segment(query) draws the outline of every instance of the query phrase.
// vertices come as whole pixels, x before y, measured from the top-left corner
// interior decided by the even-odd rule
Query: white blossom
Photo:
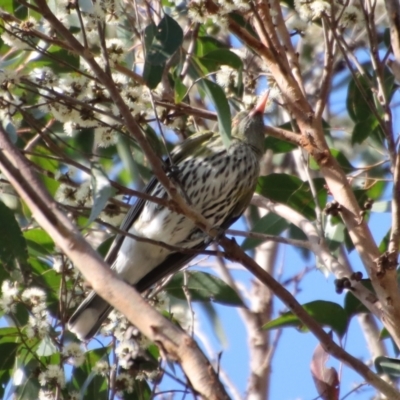
[[[77,201],[78,204],[82,206],[91,206],[92,202],[92,194],[89,180],[87,180],[80,185],[76,192],[75,197]]]
[[[219,71],[217,72],[216,77],[217,83],[223,87],[236,86],[238,85],[238,72],[230,67],[226,66],[223,65]]]
[[[340,24],[345,27],[354,26],[361,24],[363,20],[363,15],[360,9],[357,7],[353,5],[348,5],[343,11],[343,12],[342,16],[340,20]]]
[[[32,45],[30,44],[28,30],[24,29],[17,23],[13,23],[5,26],[6,30],[4,29],[1,34],[1,38],[5,44],[12,48],[16,50],[26,50],[32,48]]]
[[[308,27],[308,23],[304,20],[299,17],[298,14],[294,13],[286,22],[286,25],[289,31],[305,32],[306,31]]]
[[[112,66],[116,63],[120,63],[124,60],[127,46],[124,43],[121,39],[115,38],[111,38],[113,39],[107,39],[106,42],[107,53]]]
[[[122,314],[115,310],[113,310],[110,314],[108,318],[110,322],[101,328],[101,333],[106,336],[113,334],[120,341],[124,340],[125,333],[128,328],[130,324],[129,322]]]
[[[65,377],[63,369],[61,369],[59,365],[48,365],[46,370],[40,373],[38,378],[41,385],[41,386],[52,385],[56,385],[60,387],[60,388],[64,388],[65,386]]]
[[[68,359],[73,366],[78,367],[83,364],[85,360],[85,356],[84,352],[81,347],[78,343],[69,343],[69,344],[65,346],[62,352],[63,356]]]
[[[95,143],[96,143],[98,147],[101,147],[106,148],[115,145],[118,141],[118,136],[115,131],[115,128],[108,126],[103,126],[95,129]]]
[[[120,373],[116,378],[116,387],[119,389],[117,393],[121,398],[123,395],[123,391],[128,392],[126,393],[131,393],[133,392],[134,382],[134,378],[130,375],[126,373]]]
[[[131,358],[135,358],[137,356],[138,350],[138,346],[136,342],[132,340],[125,340],[120,342],[116,348],[115,352],[116,354],[119,358],[119,365],[123,368],[127,369],[129,366],[129,362]]]
[[[32,305],[39,305],[39,304],[43,305],[46,299],[46,293],[41,289],[36,287],[32,287],[24,290],[21,296],[23,300],[31,304]]]
[[[3,312],[7,313],[11,313],[15,311],[16,304],[17,298],[19,291],[15,283],[12,283],[8,280],[4,280],[6,281],[3,281],[1,289],[2,295],[0,299],[0,308]]]
[[[4,70],[0,70],[0,88],[6,88],[8,89],[10,84],[14,85],[19,83],[21,77],[19,71],[12,69],[6,69]]]
[[[56,395],[54,391],[52,390],[48,390],[40,389],[38,395],[38,400],[56,400]]]
[[[76,194],[77,192],[77,188],[76,188],[64,183],[62,183],[57,190],[55,194],[55,200],[63,204],[67,205],[71,205],[73,206],[77,204]]]
[[[109,363],[105,360],[100,360],[93,366],[92,371],[94,373],[99,375],[106,376],[108,375],[110,371],[110,367]]]
[[[45,312],[40,315],[36,314],[37,315],[30,315],[26,329],[26,333],[28,338],[38,337],[39,338],[44,338],[49,333],[50,329],[50,324],[48,318],[47,312]]]
[[[313,19],[319,18],[325,13],[329,13],[329,12],[331,8],[330,4],[328,2],[319,0],[314,0],[310,5],[310,7],[313,13]]]
[[[78,391],[71,391],[73,392],[69,392],[68,395],[67,400],[80,400],[81,398],[81,397]]]
[[[6,281],[3,281],[1,289],[3,299],[5,297],[15,299],[19,292],[19,291],[15,283],[12,283],[8,280],[4,280]]]

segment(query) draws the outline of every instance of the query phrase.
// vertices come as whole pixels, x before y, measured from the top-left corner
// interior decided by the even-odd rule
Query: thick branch
[[[180,329],[163,317],[144,300],[137,291],[116,277],[108,266],[83,238],[74,224],[58,209],[57,205],[33,171],[30,165],[15,146],[10,141],[4,129],[0,125],[0,168],[23,200],[31,210],[33,216],[39,224],[52,238],[56,244],[70,259],[80,271],[96,292],[114,307],[120,311],[144,334],[157,344],[169,359],[179,362],[197,392],[206,398],[216,400],[229,398],[220,382],[214,370],[193,339]]]
[[[303,231],[307,237],[310,244],[310,249],[315,255],[336,278],[340,279],[344,277],[350,278],[353,271],[347,266],[339,262],[331,253],[323,237],[319,235],[314,225],[300,214],[289,207],[279,203],[275,203],[259,195],[253,195],[252,204],[262,208],[265,208],[274,213],[289,221]],[[372,293],[359,282],[352,281],[353,293],[374,315],[381,317],[382,313],[377,300],[376,296]]]
[[[253,259],[246,255],[236,243],[224,237],[220,241],[220,243],[231,259],[240,262],[244,266],[264,284],[268,286],[283,303],[291,309],[291,310],[317,338],[327,352],[359,373],[367,382],[373,386],[383,394],[392,400],[400,400],[400,393],[374,373],[361,361],[351,355],[333,341],[329,334],[328,335],[315,320],[306,312],[289,291],[288,291],[269,274],[258,265]]]

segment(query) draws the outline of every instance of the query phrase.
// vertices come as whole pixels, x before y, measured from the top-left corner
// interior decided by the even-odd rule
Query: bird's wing
[[[203,131],[192,135],[177,146],[174,149],[171,154],[172,161],[176,164],[183,160],[188,154],[195,154],[201,145],[209,140],[215,134],[210,131]]]
[[[192,154],[196,149],[213,136],[213,132],[206,132],[196,133],[188,138],[177,146],[176,147],[171,154],[172,163],[177,164],[184,159],[187,154]],[[125,232],[128,232],[132,225],[136,220],[140,214],[146,202],[146,200],[139,198],[129,210],[122,223],[120,229]],[[110,265],[113,265],[123,241],[126,236],[122,234],[118,234],[112,244],[104,260]],[[158,181],[154,176],[146,186],[144,193],[151,194]],[[166,166],[170,166],[170,161],[168,158],[165,162]]]
[[[191,250],[198,250],[194,253],[185,253],[177,252],[170,255],[160,264],[143,277],[140,281],[135,284],[136,289],[140,292],[146,290],[160,280],[168,275],[177,271],[184,267],[191,260],[202,251],[205,250],[212,241],[210,237],[205,237],[205,240],[196,246],[192,247]],[[245,208],[248,206],[253,195],[253,191],[244,195],[239,199],[235,207],[220,226],[221,230],[224,231],[237,220],[242,214]]]

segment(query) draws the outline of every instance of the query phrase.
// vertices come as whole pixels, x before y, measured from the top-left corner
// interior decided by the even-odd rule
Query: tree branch
[[[77,228],[59,209],[55,202],[48,193],[41,182],[33,172],[31,166],[19,151],[10,141],[4,129],[0,125],[0,169],[30,209],[34,218],[39,224],[52,238],[56,244],[70,259],[79,270],[95,291],[100,294],[105,300],[122,313],[145,335],[157,344],[169,359],[180,363],[195,390],[208,399],[229,399],[214,370],[193,339],[180,329],[163,317],[144,300],[136,290],[116,277],[109,267],[82,237]]]

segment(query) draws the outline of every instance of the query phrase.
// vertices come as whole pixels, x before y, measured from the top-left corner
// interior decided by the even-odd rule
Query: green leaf
[[[10,379],[16,356],[19,347],[19,343],[12,343],[0,343],[0,350],[1,354],[0,361],[0,398],[3,398],[5,389]]]
[[[179,299],[186,300],[186,297],[183,288],[184,285],[190,293],[191,300],[196,301],[214,301],[221,304],[232,306],[244,306],[240,298],[232,288],[219,278],[208,273],[196,271],[186,271],[184,272],[179,272],[173,276],[165,288],[168,293]]]
[[[56,73],[69,73],[74,71],[79,70],[80,62],[79,57],[72,53],[68,51],[57,46],[53,45],[49,49],[46,54],[42,54],[39,59],[31,61],[29,64],[29,70],[33,70],[35,68],[40,68],[47,67],[52,69]]]
[[[37,355],[41,357],[44,356],[50,356],[58,352],[58,350],[51,339],[47,334],[40,342],[40,343],[37,350],[36,351]]]
[[[390,228],[384,237],[379,245],[379,251],[381,254],[388,250],[389,243],[390,239],[391,232],[391,228]]]
[[[85,362],[79,367],[73,369],[72,373],[71,384],[75,390],[79,390],[82,398],[97,400],[108,400],[108,386],[106,377],[97,375],[92,371],[97,362],[101,360],[108,360],[108,356],[109,348],[99,348],[97,349],[91,350],[85,353]]]
[[[224,144],[226,148],[230,146],[229,145],[231,140],[231,116],[229,104],[226,98],[226,96],[223,90],[220,86],[213,82],[204,78],[200,83],[206,93],[212,102],[217,111],[218,119],[219,132],[222,138]]]
[[[350,289],[346,294],[345,296],[344,303],[344,308],[349,318],[360,313],[369,313],[369,311],[354,295]],[[362,279],[361,282],[367,289],[374,293],[374,292],[370,279]]]
[[[280,235],[283,231],[287,229],[289,225],[286,220],[273,213],[268,213],[256,222],[255,226],[253,227],[252,232],[261,233],[272,235]],[[252,249],[257,246],[265,240],[260,239],[250,238],[246,238],[241,246],[243,250],[247,250]]]
[[[110,184],[108,178],[99,165],[93,164],[91,170],[92,174],[91,177],[91,181],[93,193],[93,205],[91,211],[90,216],[87,222],[87,225],[94,221],[101,212],[105,207],[109,198],[115,195],[116,191]]]
[[[144,41],[146,54],[145,59],[145,63],[143,73],[143,77],[148,87],[153,89],[158,85],[161,80],[167,59],[171,57],[182,44],[183,40],[183,31],[177,22],[166,13],[157,26],[152,23],[145,28],[144,35]]]
[[[273,154],[287,153],[297,148],[297,146],[271,136],[267,136],[264,142],[265,147],[266,151],[268,149],[272,150]]]
[[[1,6],[0,8],[5,11],[11,14],[14,14],[14,9],[15,7],[18,3],[14,0],[2,0]]]
[[[145,62],[143,73],[143,78],[145,81],[147,86],[151,89],[155,89],[157,86],[161,81],[163,72],[165,67],[165,63],[163,64],[157,65],[153,65],[147,62]]]
[[[352,132],[352,144],[358,143],[362,143],[365,140],[374,132],[377,127],[379,127],[379,123],[375,116],[374,115],[370,115],[360,121],[356,122]]]
[[[179,24],[172,18],[169,15],[165,14],[158,25],[155,28],[153,23],[151,28],[150,28],[148,37],[145,41],[146,51],[146,61],[154,65],[161,65],[170,57],[174,54],[177,49],[183,44],[183,31]],[[146,35],[146,29],[145,31],[145,37]]]
[[[349,115],[354,122],[358,122],[366,120],[371,114],[374,106],[374,97],[368,81],[366,77],[361,75],[358,75],[355,80],[354,77],[350,82],[348,87],[347,102],[347,108]]]
[[[31,255],[36,256],[50,255],[54,250],[54,243],[50,236],[43,229],[39,228],[34,228],[24,232],[23,235],[25,237],[29,252]]]
[[[134,382],[133,389],[132,393],[123,392],[123,399],[126,400],[149,400],[154,398],[153,392],[152,391],[146,380],[141,380],[135,379]]]
[[[186,85],[183,84],[182,80],[178,77],[176,77],[175,80],[174,90],[175,92],[175,103],[178,104],[182,102],[187,93],[187,89]]]
[[[345,228],[344,224],[340,221],[336,223],[333,217],[329,216],[326,218],[325,231],[325,236],[327,240],[329,248],[332,252],[336,250],[342,245],[345,238]]]
[[[345,173],[350,173],[348,172],[354,171],[354,168],[345,155],[339,150],[331,148],[330,151],[331,154],[337,161],[342,168]],[[310,168],[314,170],[319,170],[319,166],[313,157],[310,157]]]
[[[14,261],[16,261],[22,266],[28,266],[28,253],[25,239],[22,234],[21,230],[15,218],[14,214],[4,203],[0,201],[0,263],[3,263],[7,269],[14,266]]]
[[[229,66],[234,69],[239,69],[243,68],[243,63],[239,56],[234,53],[228,49],[215,49],[207,53],[202,57],[198,58],[207,68],[208,66],[209,71],[213,71],[217,70],[220,65],[225,65]]]
[[[394,379],[398,379],[400,376],[400,360],[398,359],[382,356],[380,356],[375,359],[374,363],[376,369],[379,374],[386,374],[390,376],[390,377]]]
[[[1,353],[0,362],[0,370],[6,370],[10,369],[14,366],[16,354],[20,344],[18,343],[6,342],[8,343],[0,343],[0,355]]]
[[[201,58],[202,57],[206,54],[212,51],[217,50],[224,49],[228,49],[227,45],[211,36],[205,35],[201,36],[200,34],[196,42],[195,53],[194,53],[197,57]]]
[[[139,174],[137,162],[134,158],[132,153],[129,139],[124,135],[119,135],[119,139],[117,143],[117,148],[118,154],[122,162],[124,169],[129,175],[129,182],[135,181],[139,178]]]
[[[39,363],[36,358],[29,358],[29,362],[26,362],[28,358],[23,357],[22,361],[19,356],[18,363],[19,367],[23,369],[25,377],[22,383],[16,387],[15,393],[15,397],[19,400],[30,400],[40,398],[38,397],[40,386],[38,380],[38,376],[37,372],[40,368]]]
[[[314,220],[315,218],[315,203],[308,182],[304,182],[295,176],[286,174],[269,174],[271,175],[259,177],[256,192],[274,201],[285,204],[299,212],[308,218]],[[325,204],[327,195],[324,186],[324,181],[321,179],[315,179],[314,184],[316,188],[320,205],[321,206]]]
[[[229,18],[233,20],[235,22],[240,26],[247,30],[252,36],[258,39],[258,36],[256,32],[255,32],[247,18],[244,18],[242,14],[236,12],[233,12],[229,13]]]
[[[25,20],[28,16],[28,8],[17,1],[15,0],[13,0],[14,6],[14,13],[15,17],[21,20]]]
[[[346,312],[339,304],[328,301],[317,300],[303,305],[302,306],[308,314],[314,318],[318,323],[324,326],[328,326],[337,333],[339,337],[343,337],[346,332],[348,323],[348,317]],[[309,331],[298,318],[298,317],[291,312],[287,312],[276,319],[269,322],[262,327],[266,330],[281,328],[289,326],[293,326],[303,331]]]

